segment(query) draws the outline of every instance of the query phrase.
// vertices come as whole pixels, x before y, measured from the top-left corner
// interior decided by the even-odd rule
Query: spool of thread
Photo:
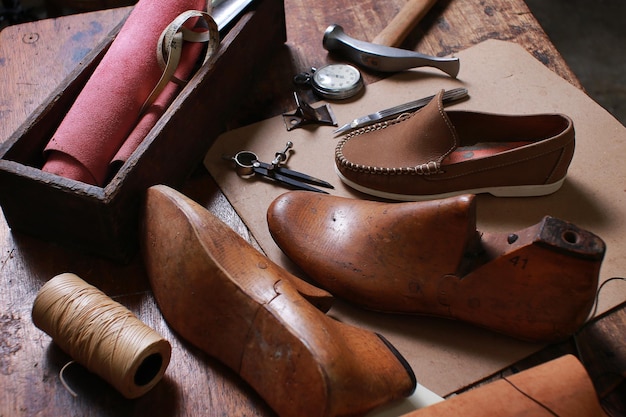
[[[35,325],[52,337],[53,341],[76,361],[105,380],[127,398],[136,398],[146,393],[157,384],[162,377],[169,363],[171,352],[170,343],[136,317],[132,312],[74,274],[64,273],[54,277],[41,288],[35,300],[32,311],[32,318]]]

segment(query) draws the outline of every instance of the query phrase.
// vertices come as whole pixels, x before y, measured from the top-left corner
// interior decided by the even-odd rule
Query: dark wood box
[[[267,64],[272,55],[286,40],[285,18],[283,0],[255,0],[250,10],[243,14],[222,39],[220,49],[193,77],[138,148],[120,170],[117,176],[104,187],[93,186],[40,171],[43,149],[115,36],[116,31],[88,55],[83,62],[0,148],[0,204],[11,229],[121,262],[127,262],[137,251],[140,208],[145,189],[154,184],[166,184],[177,189],[199,164],[215,138],[226,130],[226,123],[250,86],[251,74],[258,66]]]

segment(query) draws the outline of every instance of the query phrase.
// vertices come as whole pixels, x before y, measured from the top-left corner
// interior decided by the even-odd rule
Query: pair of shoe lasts
[[[398,351],[382,337],[372,332],[336,321],[325,314],[332,302],[332,295],[300,280],[269,260],[226,225],[201,206],[165,185],[148,188],[141,238],[144,263],[156,300],[166,321],[184,339],[225,364],[237,373],[282,417],[324,417],[361,415],[379,406],[410,395],[415,390],[416,380],[411,368]]]
[[[180,336],[230,367],[252,386],[280,416],[328,416],[359,415],[412,393],[416,385],[415,375],[399,352],[382,337],[368,331],[338,322],[325,315],[332,301],[330,294],[298,279],[266,258],[228,227],[201,206],[168,187],[156,186],[148,189],[142,230],[142,252],[153,291],[165,319]],[[319,236],[319,225],[298,237],[327,246],[328,263],[342,265],[336,254],[367,250],[351,248],[356,231],[360,230],[367,246],[383,242],[391,254],[397,251],[409,256],[403,260],[416,261],[416,277],[407,288],[433,287],[420,277],[419,261],[427,262],[432,254],[444,265],[439,248],[454,258],[455,249],[440,246],[442,227],[456,238],[444,238],[455,246],[484,245],[484,251],[493,251],[499,240],[506,239],[508,245],[517,246],[511,237],[480,238],[473,226],[474,207],[470,196],[423,206],[419,203],[405,203],[391,206],[380,203],[373,212],[357,211],[345,199],[311,200],[316,194],[294,192],[277,199],[269,213],[270,219],[277,214],[276,209],[300,214],[299,220],[310,226],[317,221],[334,224],[335,232]],[[559,366],[547,365],[520,374],[418,411],[412,416],[475,415],[495,414],[511,416],[536,415],[543,409],[557,411],[558,415],[595,416],[589,384],[580,379],[580,367],[559,360]],[[570,289],[556,285],[580,307],[582,293],[591,297],[604,247],[599,239],[570,225],[563,229],[545,230],[563,224],[543,221],[543,229],[531,228],[519,234],[517,239],[533,241],[516,249],[527,250],[528,258],[518,258],[513,267],[528,268],[534,252],[553,251],[565,268],[563,279],[568,282],[570,266],[586,279],[573,279]],[[530,274],[527,287],[513,279],[512,287],[507,288],[510,277],[501,272],[496,278],[488,275],[482,287],[492,298],[500,290],[508,299],[511,292],[519,292],[518,313],[501,309],[497,300],[489,300],[493,314],[526,321],[529,307],[542,306],[537,312],[538,328],[545,328],[545,309],[552,310],[546,303],[540,283]],[[453,291],[460,284],[449,285],[454,276],[435,277],[434,305],[443,302],[446,311],[463,297],[476,308],[480,308],[480,284],[470,286],[466,295]],[[402,237],[408,231],[415,238],[431,236],[432,244],[423,245],[421,253],[404,252],[412,242]],[[564,238],[580,256],[561,252],[558,236]],[[386,295],[385,283],[396,278],[384,272],[381,280],[371,275]],[[379,248],[368,258],[375,262],[386,261]],[[575,308],[563,308],[572,312],[572,319],[577,322],[583,315]],[[397,225],[385,232],[384,218]],[[402,301],[406,292],[400,291],[394,298]],[[531,293],[540,301],[530,300],[530,306],[525,306]],[[563,304],[563,294],[558,294],[555,304]],[[332,250],[342,242],[348,245],[339,251]],[[582,310],[586,310],[590,300],[582,300]],[[397,236],[390,232],[408,228]],[[547,283],[553,286],[555,280],[547,276]],[[483,253],[481,263],[490,264]],[[548,317],[552,326],[559,323]]]
[[[570,223],[548,216],[535,225],[514,233],[489,233],[476,231],[476,205],[474,195],[463,195],[434,201],[388,203],[353,199],[293,190],[280,196],[268,207],[267,218],[270,234],[283,252],[323,289],[358,306],[380,312],[437,316],[466,322],[520,339],[535,342],[554,342],[564,339],[579,329],[586,319],[594,303],[605,245],[599,237]]]
[[[441,91],[427,106],[409,115],[404,115],[393,121],[362,129],[347,135],[338,142],[335,153],[336,170],[341,180],[349,186],[365,193],[388,199],[411,201],[443,198],[463,193],[490,193],[497,196],[537,196],[553,193],[561,187],[573,156],[575,145],[575,134],[572,120],[563,114],[503,115],[464,111],[447,111],[443,108]]]

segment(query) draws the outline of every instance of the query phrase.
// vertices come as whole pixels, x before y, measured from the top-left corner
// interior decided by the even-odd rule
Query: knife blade
[[[434,95],[416,100],[386,109],[364,116],[356,118],[350,122],[332,131],[335,135],[342,134],[349,131],[367,126],[393,118],[403,113],[412,112],[418,110],[428,104],[435,97]],[[468,97],[468,90],[464,88],[457,88],[443,92],[443,103],[447,104],[461,100]]]
[[[237,17],[239,17],[244,11],[254,0],[215,0],[211,1],[212,7],[211,15],[216,23],[221,36],[224,36],[223,31],[233,23]]]

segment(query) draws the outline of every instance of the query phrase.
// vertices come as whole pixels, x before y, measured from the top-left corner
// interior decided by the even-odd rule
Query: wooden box
[[[76,97],[106,51],[116,32],[91,52],[77,68],[0,148],[0,204],[11,229],[121,262],[127,262],[137,251],[140,208],[145,189],[154,184],[166,184],[177,189],[199,164],[215,138],[226,130],[225,124],[250,86],[251,71],[268,62],[275,50],[286,41],[283,0],[255,0],[223,38],[218,52],[196,73],[114,179],[104,187],[97,187],[44,172],[39,169],[43,165],[42,151]]]

